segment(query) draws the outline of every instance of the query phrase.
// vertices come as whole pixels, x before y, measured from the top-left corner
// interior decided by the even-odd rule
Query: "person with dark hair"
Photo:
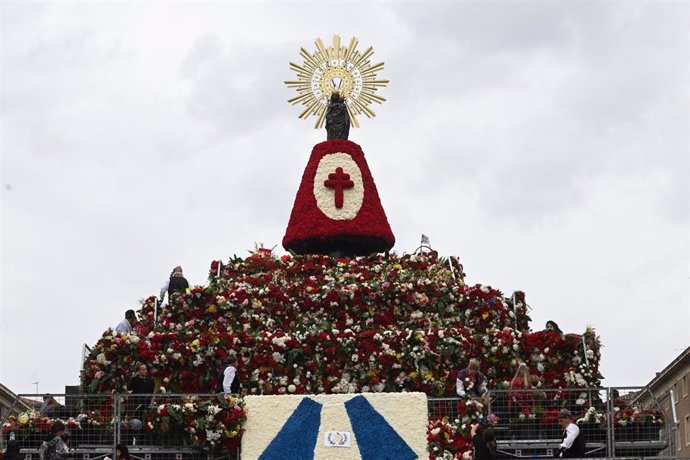
[[[219,385],[219,391],[228,394],[235,394],[239,393],[240,387],[240,381],[237,369],[237,358],[233,351],[229,356],[227,360],[227,364],[221,376],[221,385]]]
[[[53,423],[51,428],[51,432],[46,441],[44,441],[39,450],[39,456],[41,460],[58,460],[66,458],[70,455],[68,447],[64,440],[66,433],[64,423],[58,420]]]
[[[554,321],[550,320],[546,322],[545,330],[548,331],[555,332],[559,334],[562,334],[562,332],[558,325]]]
[[[154,382],[149,375],[147,365],[143,363],[139,363],[137,370],[137,373],[131,377],[128,386],[128,390],[133,394],[132,398],[133,414],[141,415],[150,404],[152,399],[152,395],[155,387]]]
[[[20,449],[18,441],[12,439],[7,442],[7,447],[2,457],[2,460],[23,460],[24,457],[20,453]]]
[[[115,460],[131,460],[131,458],[129,454],[127,446],[123,444],[117,444],[116,447],[116,456]]]
[[[62,408],[62,406],[51,394],[47,393],[43,397],[43,403],[39,410],[41,416],[46,417],[57,417]]]
[[[136,314],[134,310],[131,309],[126,311],[125,315],[125,319],[123,320],[116,326],[115,331],[117,334],[121,334],[126,333],[128,334],[132,332],[132,327],[138,322]]]
[[[497,445],[493,428],[483,423],[475,423],[471,425],[471,431],[470,433],[475,452],[474,460],[492,460],[496,458],[497,449]]]
[[[581,458],[585,456],[586,444],[584,437],[576,423],[573,422],[573,415],[568,409],[562,409],[558,415],[558,420],[559,424],[563,430],[563,440],[560,445],[560,453],[559,457],[566,458]]]
[[[169,278],[166,282],[161,289],[159,299],[160,303],[163,303],[166,292],[168,293],[168,302],[170,302],[170,299],[173,293],[178,292],[183,292],[189,288],[189,284],[187,280],[183,277],[183,271],[181,266],[176,266],[173,270]]]

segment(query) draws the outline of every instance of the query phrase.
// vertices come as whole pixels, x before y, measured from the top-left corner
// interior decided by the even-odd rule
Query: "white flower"
[[[290,393],[294,393],[296,390],[296,386],[294,384],[290,384],[288,387],[288,392]]]

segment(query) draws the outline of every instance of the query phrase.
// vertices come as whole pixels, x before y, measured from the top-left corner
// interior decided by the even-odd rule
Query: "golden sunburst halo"
[[[304,62],[300,65],[290,62],[290,69],[297,73],[297,80],[284,82],[288,87],[296,89],[298,95],[288,100],[291,105],[302,104],[305,108],[298,118],[307,119],[311,114],[316,117],[315,129],[320,129],[324,125],[329,99],[332,93],[337,91],[345,100],[352,127],[360,127],[356,116],[363,114],[370,118],[376,116],[369,106],[373,101],[381,105],[386,99],[377,94],[378,87],[386,87],[389,81],[378,79],[377,74],[384,66],[383,62],[372,65],[370,59],[375,51],[370,47],[363,52],[357,50],[358,39],[353,37],[347,47],[341,45],[340,37],[334,34],[332,45],[327,47],[320,38],[315,39],[316,51],[311,53],[303,48],[299,49]]]

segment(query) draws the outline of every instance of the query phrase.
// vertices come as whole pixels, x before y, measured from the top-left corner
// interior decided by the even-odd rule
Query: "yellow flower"
[[[207,312],[212,314],[217,312],[217,309],[215,305],[211,305],[207,308]]]
[[[490,313],[486,312],[482,314],[482,318],[486,320],[489,316],[489,314]]]

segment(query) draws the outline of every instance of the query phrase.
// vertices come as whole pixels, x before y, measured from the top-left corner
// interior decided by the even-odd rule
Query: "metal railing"
[[[54,437],[51,429],[56,422],[61,422],[66,428],[64,439],[74,459],[94,459],[115,458],[116,446],[121,444],[127,447],[130,454],[135,459],[150,460],[154,459],[199,460],[221,459],[236,460],[240,458],[239,443],[225,442],[221,445],[224,433],[219,422],[213,426],[207,417],[219,411],[218,407],[225,399],[222,394],[160,394],[119,394],[97,395],[90,394],[54,395],[50,398],[39,395],[18,395],[14,405],[19,405],[19,400],[28,403],[35,410],[6,417],[2,422],[2,448],[11,438],[19,443],[20,451],[26,460],[38,459],[41,445]],[[206,441],[207,436],[217,436],[219,441],[214,445]],[[202,419],[199,431],[189,429]]]
[[[558,414],[563,409],[569,410],[586,440],[586,453],[588,457],[651,457],[666,454],[673,455],[674,425],[664,412],[662,402],[645,387],[623,388],[544,389],[540,388],[505,390],[491,390],[488,407],[477,408],[466,404],[467,400],[459,398],[434,398],[429,400],[429,416],[431,420],[445,417],[459,425],[470,423],[478,418],[490,418],[496,435],[499,454],[505,457],[550,457],[557,456],[562,438],[562,430],[558,423]]]
[[[430,420],[446,418],[459,426],[483,418],[491,419],[496,433],[499,455],[504,458],[527,457],[552,457],[556,454],[563,435],[557,420],[559,411],[564,408],[571,411],[585,437],[588,457],[675,459],[674,436],[676,427],[669,417],[667,395],[654,395],[646,387],[612,388],[491,390],[488,407],[482,407],[457,397],[428,399],[428,415]],[[61,420],[67,427],[68,443],[74,458],[91,459],[114,458],[115,445],[125,444],[134,458],[147,460],[156,459],[240,459],[240,446],[227,443],[210,450],[204,439],[219,427],[203,427],[203,435],[190,429],[209,411],[208,406],[224,396],[216,394],[159,394],[150,395],[128,394],[79,394],[53,395],[54,401],[44,400],[43,395],[18,395],[15,405],[33,406],[35,411],[3,420],[1,444],[5,444],[10,437],[18,441],[26,460],[38,458],[38,450],[45,439],[50,437],[50,429],[55,420]]]

